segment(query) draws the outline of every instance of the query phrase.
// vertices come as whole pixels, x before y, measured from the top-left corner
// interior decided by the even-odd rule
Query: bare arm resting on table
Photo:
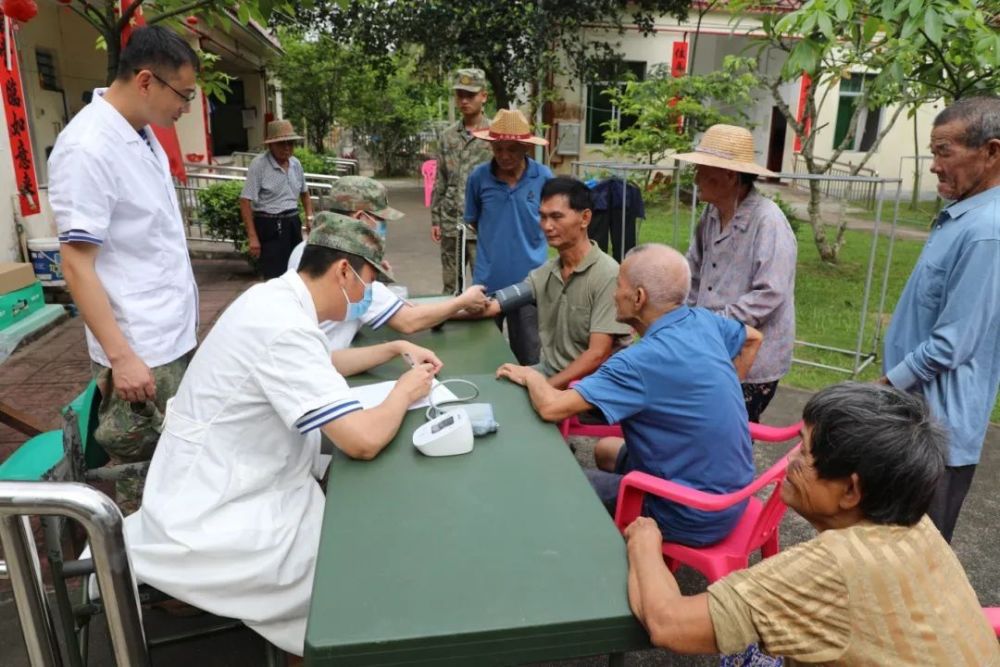
[[[628,590],[629,601],[633,612],[646,629],[654,645],[682,653],[719,653],[715,633],[709,610],[708,595],[704,593],[693,596],[682,595],[673,576],[663,561],[661,548],[662,535],[655,521],[647,517],[640,517],[625,530],[629,557]]]
[[[402,375],[384,402],[372,409],[356,411],[327,423],[322,428],[323,433],[342,451],[353,459],[372,460],[395,436],[410,404],[429,393],[435,369],[431,363],[421,363]]]
[[[604,333],[590,333],[588,347],[562,371],[548,378],[548,383],[555,388],[562,389],[566,388],[570,382],[589,375],[599,368],[611,355],[614,343],[614,336]]]
[[[371,346],[341,349],[331,353],[331,360],[334,366],[340,374],[346,377],[364,372],[374,367],[382,364],[397,356],[408,354],[416,364],[429,364],[435,374],[442,368],[442,362],[432,351],[402,340],[398,340]]]
[[[562,390],[552,387],[543,374],[529,367],[512,364],[505,364],[498,368],[496,375],[498,379],[505,378],[528,389],[529,395],[532,405],[541,418],[550,422],[558,422],[570,416],[593,409],[591,405],[574,389]]]
[[[106,292],[95,270],[95,262],[101,247],[86,243],[61,243],[61,250],[63,272],[71,294],[86,324],[100,344],[112,366],[112,377],[116,394],[123,400],[138,402],[155,399],[156,390],[155,382],[152,372],[131,348],[116,321]]]

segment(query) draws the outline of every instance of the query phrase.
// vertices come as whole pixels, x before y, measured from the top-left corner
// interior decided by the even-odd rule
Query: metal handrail
[[[149,664],[136,584],[128,557],[123,532],[123,517],[116,505],[104,494],[84,484],[59,482],[0,482],[0,537],[6,560],[3,566],[8,569],[29,658],[33,667],[60,667],[62,661],[41,579],[41,569],[28,522],[29,515],[60,516],[79,522],[86,531],[91,549],[95,571],[106,613],[116,664],[141,667]]]

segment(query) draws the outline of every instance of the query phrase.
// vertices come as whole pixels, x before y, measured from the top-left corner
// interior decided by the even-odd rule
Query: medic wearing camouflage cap
[[[325,500],[319,481],[325,471],[320,458],[321,433],[348,457],[363,461],[374,458],[396,435],[411,403],[427,395],[441,363],[433,352],[402,340],[332,352],[318,323],[355,317],[376,276],[392,277],[382,265],[382,245],[377,235],[359,220],[327,212],[311,232],[299,268],[248,289],[223,312],[199,348],[167,412],[163,432],[150,466],[142,506],[126,523],[130,556],[137,578],[209,612],[243,620],[247,626],[287,653],[302,656]],[[365,410],[337,368],[361,372],[401,355],[413,360],[415,367],[402,374],[382,404]]]
[[[320,246],[352,254],[365,260],[375,270],[377,279],[384,283],[394,282],[394,278],[391,271],[386,265],[383,258],[384,248],[383,241],[379,234],[363,221],[342,214],[329,211],[323,211],[316,215],[313,228],[305,244]],[[391,210],[398,214],[397,219],[404,214],[384,206],[380,210]],[[357,178],[378,184],[374,181],[360,177],[348,177]]]
[[[393,221],[405,217],[402,212],[389,206],[388,201],[387,189],[383,184],[371,178],[360,176],[343,176],[332,185],[331,191],[325,200],[325,207],[329,209],[343,213],[351,214],[361,211],[365,211],[382,220]]]
[[[476,141],[470,132],[489,128],[489,122],[482,110],[487,98],[485,73],[479,69],[458,69],[452,79],[456,105],[463,118],[439,134],[439,150],[436,156],[437,167],[431,209],[432,239],[441,243],[441,253],[443,292],[447,294],[455,293],[458,287],[461,229],[463,223],[465,186],[469,174],[475,166],[492,158],[488,144]],[[468,229],[465,251],[466,265],[471,268],[475,264],[476,240],[474,231]]]

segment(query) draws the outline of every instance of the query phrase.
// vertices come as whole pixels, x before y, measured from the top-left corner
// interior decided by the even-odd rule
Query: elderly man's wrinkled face
[[[814,464],[811,447],[812,426],[804,424],[801,432],[802,440],[801,448],[790,457],[785,481],[781,490],[782,501],[818,529],[823,529],[829,525],[829,519],[840,514],[842,510],[840,503],[847,481],[840,479],[829,480],[820,478]]]
[[[571,208],[568,196],[561,194],[546,198],[542,201],[539,209],[540,217],[540,226],[550,247],[558,249],[573,246],[583,238],[587,237],[587,230],[591,217],[591,212],[588,208],[583,211],[577,211]]]
[[[639,298],[639,290],[630,283],[625,274],[627,263],[635,260],[626,257],[619,270],[614,295],[614,300],[616,308],[616,321],[634,326],[637,322],[641,306],[638,302]]]
[[[515,141],[493,141],[491,145],[494,157],[498,166],[502,171],[509,172],[516,171],[524,160],[527,154],[530,149],[530,145]]]
[[[268,148],[275,160],[282,164],[289,161],[294,152],[295,141],[279,141],[268,144]]]
[[[952,200],[962,200],[988,189],[1000,165],[995,154],[999,149],[996,142],[988,142],[978,148],[972,148],[965,145],[966,124],[960,121],[954,121],[934,127],[931,133],[931,150],[933,157],[931,172],[938,177],[938,193],[942,198]]]

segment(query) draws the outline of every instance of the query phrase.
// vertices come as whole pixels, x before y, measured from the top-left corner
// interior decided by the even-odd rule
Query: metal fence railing
[[[868,208],[874,208],[878,191],[878,185],[876,181],[849,180],[829,180],[817,181],[821,192],[824,196],[858,203]],[[838,177],[851,177],[856,176],[868,179],[878,179],[878,171],[866,167],[858,168],[850,163],[833,162],[831,167],[822,175]],[[800,153],[795,153],[792,172],[796,174],[809,175],[807,166]],[[793,186],[799,188],[808,188],[808,183],[794,181]],[[825,164],[828,160],[817,158],[818,163]]]

